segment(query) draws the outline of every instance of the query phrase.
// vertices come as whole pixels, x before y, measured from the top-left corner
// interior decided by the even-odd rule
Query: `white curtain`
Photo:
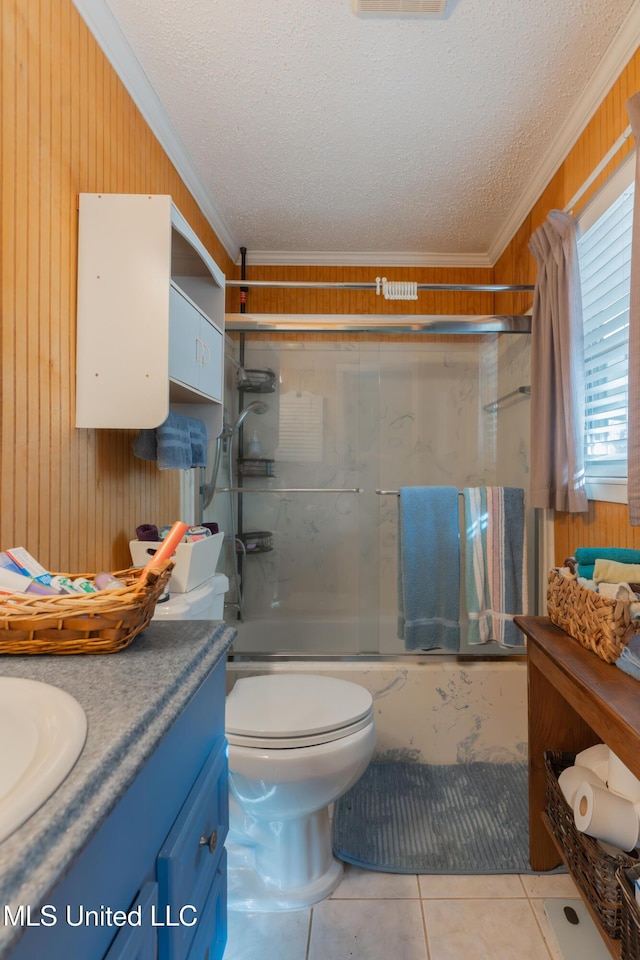
[[[636,148],[636,160],[634,206],[632,233],[631,276],[629,323],[628,409],[628,477],[627,482],[629,523],[634,526],[640,526],[640,198],[640,154]],[[637,93],[627,101],[627,110],[636,144],[640,142],[640,94]]]
[[[559,210],[551,210],[546,222],[531,236],[529,248],[538,263],[532,319],[531,396],[531,506],[573,513],[588,511],[584,466],[584,413],[583,324],[575,224],[571,217]]]

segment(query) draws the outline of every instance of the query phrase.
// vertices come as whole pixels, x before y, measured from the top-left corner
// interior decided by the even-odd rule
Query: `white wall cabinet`
[[[222,426],[225,276],[167,195],[80,194],[79,223],[76,389],[76,427],[154,429],[166,419],[170,409],[205,420],[210,438],[218,434]]]

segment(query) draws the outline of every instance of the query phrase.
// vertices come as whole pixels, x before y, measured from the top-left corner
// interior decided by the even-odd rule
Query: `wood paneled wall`
[[[175,170],[69,0],[2,0],[2,123],[1,355],[0,548],[23,544],[49,569],[75,571],[122,568],[129,564],[128,542],[140,522],[170,523],[178,517],[178,474],[134,458],[130,448],[135,432],[75,429],[75,330],[77,238],[77,197],[80,192],[169,193],[227,276],[235,269]]]
[[[74,427],[75,314],[77,239],[77,195],[82,192],[169,193],[227,276],[240,276],[175,170],[69,0],[0,0],[2,14],[1,279],[0,547],[24,545],[51,569],[77,571],[128,565],[127,542],[138,522],[171,522],[178,509],[177,477],[132,457],[132,432],[79,430]],[[635,55],[512,240],[494,269],[253,267],[248,263],[248,279],[373,281],[377,277],[447,283],[535,282],[535,267],[526,247],[530,236],[552,207],[563,207],[627,125],[625,100],[640,87],[640,55]],[[392,303],[367,292],[253,290],[246,305],[250,312],[357,313],[517,313],[531,306],[529,294],[422,293],[417,303]],[[625,508],[593,503],[588,517],[558,517],[555,526],[559,559],[579,544],[616,543],[640,546],[640,534],[628,527]],[[227,309],[237,310],[238,293],[231,291]],[[627,144],[612,166],[632,147]]]

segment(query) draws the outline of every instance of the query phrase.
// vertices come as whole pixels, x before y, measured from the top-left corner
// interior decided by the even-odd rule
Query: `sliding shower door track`
[[[370,653],[344,655],[320,654],[302,654],[286,652],[265,653],[261,652],[235,652],[232,645],[228,654],[228,661],[240,663],[265,662],[377,662],[398,662],[416,664],[424,664],[435,661],[457,663],[509,661],[507,662],[526,662],[526,653],[511,654],[502,652],[494,654],[454,654],[435,651],[418,654],[413,653],[409,654],[400,653],[391,655]]]

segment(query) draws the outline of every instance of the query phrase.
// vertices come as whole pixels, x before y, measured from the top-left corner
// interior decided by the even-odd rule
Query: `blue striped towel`
[[[458,491],[452,487],[410,487],[399,490],[398,560],[398,637],[404,640],[406,650],[443,648],[454,652],[459,649],[459,608],[460,574]]]
[[[526,542],[524,515],[524,492],[521,488],[481,487],[464,489],[466,550],[465,561],[465,584],[467,611],[469,619],[469,644],[478,644],[494,640],[505,646],[523,646],[524,638],[513,622],[513,615],[525,613],[527,605]]]

